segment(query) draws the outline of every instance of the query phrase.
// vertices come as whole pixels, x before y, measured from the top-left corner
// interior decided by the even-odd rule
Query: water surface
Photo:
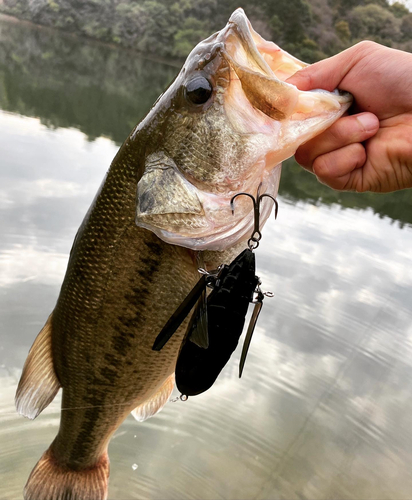
[[[269,219],[256,258],[264,289],[273,291],[276,297],[265,302],[241,381],[237,378],[238,350],[211,390],[186,402],[169,403],[160,414],[140,425],[130,416],[116,433],[110,445],[111,470],[109,498],[115,500],[148,499],[410,499],[412,495],[412,435],[411,430],[412,396],[412,207],[411,191],[382,196],[333,193],[289,161],[282,175],[278,220]],[[27,352],[56,302],[74,235],[119,145],[174,76],[176,69],[135,55],[47,31],[0,23],[0,229],[0,325],[0,499],[22,499],[22,489],[31,469],[58,431],[60,396],[33,422],[15,414],[13,402],[14,392]]]

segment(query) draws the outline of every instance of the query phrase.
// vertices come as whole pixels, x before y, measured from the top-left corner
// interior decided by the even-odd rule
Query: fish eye
[[[205,77],[201,76],[196,76],[186,84],[185,91],[186,96],[190,102],[197,105],[206,103],[212,94],[213,89],[211,84]]]

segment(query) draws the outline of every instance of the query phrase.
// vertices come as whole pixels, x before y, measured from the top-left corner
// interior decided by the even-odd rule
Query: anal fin
[[[149,418],[153,416],[161,410],[168,401],[172,392],[174,387],[175,377],[173,372],[164,382],[157,392],[154,394],[147,400],[138,406],[131,412],[134,417],[137,421],[142,422]]]
[[[28,354],[18,386],[15,398],[16,408],[19,413],[31,419],[35,418],[40,414],[43,409],[47,407],[54,398],[60,388],[60,384],[55,373],[52,356],[52,341],[51,337],[52,331],[51,321],[52,315],[50,315],[46,323],[35,340]]]

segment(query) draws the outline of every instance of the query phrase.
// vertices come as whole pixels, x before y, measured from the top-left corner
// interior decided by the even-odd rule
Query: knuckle
[[[295,155],[295,159],[298,164],[306,168],[310,168],[312,164],[312,162],[309,156],[307,148],[301,147],[296,151]]]
[[[355,116],[346,116],[337,121],[329,130],[330,137],[335,149],[364,140],[367,131],[364,124]]]
[[[352,145],[351,150],[352,160],[355,165],[355,168],[359,168],[362,167],[366,160],[366,152],[364,147],[361,143],[357,143]]]
[[[373,41],[369,40],[363,40],[355,45],[354,47],[357,51],[364,52],[368,52],[372,50],[376,50],[379,46],[379,44]]]
[[[312,67],[307,67],[308,71],[305,73],[306,83],[307,88],[311,89],[316,87],[316,81],[314,77],[315,73],[313,72],[314,68]],[[309,70],[310,68],[310,72]]]
[[[361,143],[357,143],[353,145],[355,146],[358,157],[361,157],[363,161],[363,158],[364,160],[366,154],[364,145]]]
[[[306,87],[310,87],[310,86],[313,82],[313,72],[312,70],[314,65],[301,69],[298,73],[299,77],[302,82],[303,79],[305,86]]]
[[[329,162],[327,158],[327,155],[322,155],[318,157],[317,157],[313,163],[313,171],[315,175],[321,179],[326,179],[328,178],[329,168]]]
[[[327,132],[330,137],[331,142],[334,144],[334,148],[337,149],[341,145],[342,145],[347,141],[345,141],[347,134],[347,120],[343,118],[334,123],[327,131]]]

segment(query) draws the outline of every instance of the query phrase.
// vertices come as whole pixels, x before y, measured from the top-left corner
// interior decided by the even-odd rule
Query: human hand
[[[330,58],[314,64],[300,71],[287,80],[302,90],[321,88],[331,91],[336,88],[352,93],[355,101],[352,109],[356,114],[342,117],[324,132],[301,146],[297,151],[295,157],[298,163],[316,175],[319,181],[337,190],[388,192],[412,187],[412,54],[385,47],[373,42],[364,41]]]

